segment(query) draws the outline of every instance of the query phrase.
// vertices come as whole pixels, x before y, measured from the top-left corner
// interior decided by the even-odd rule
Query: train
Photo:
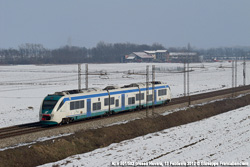
[[[134,83],[120,87],[116,86],[108,86],[104,89],[96,88],[83,89],[69,90],[58,92],[53,93],[55,94],[49,94],[44,98],[42,103],[40,107],[39,115],[39,119],[42,124],[53,125],[69,123],[75,121],[79,120],[98,116],[109,115],[120,112],[131,111],[144,108],[148,106],[157,105],[168,104],[171,100],[171,93],[169,85],[166,84],[159,81],[155,81],[153,82],[149,82],[147,87],[147,83]],[[148,90],[148,95],[146,98],[147,92]],[[152,92],[153,92],[154,90],[154,96]],[[145,101],[148,99],[148,102]]]

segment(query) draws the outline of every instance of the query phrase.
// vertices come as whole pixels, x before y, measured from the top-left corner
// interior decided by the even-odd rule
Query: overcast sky
[[[100,41],[111,43],[126,42],[141,44],[148,44],[159,43],[166,47],[176,46],[179,47],[187,46],[188,43],[198,48],[205,48],[225,46],[250,46],[250,0],[0,0],[0,48],[18,48],[19,44],[30,43],[42,44],[47,48],[57,48],[69,44],[76,46],[94,47]]]

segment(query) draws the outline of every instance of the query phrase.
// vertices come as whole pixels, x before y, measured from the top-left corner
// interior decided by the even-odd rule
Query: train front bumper
[[[58,123],[59,122],[51,121],[45,121],[41,120],[40,123],[44,125],[57,125]]]

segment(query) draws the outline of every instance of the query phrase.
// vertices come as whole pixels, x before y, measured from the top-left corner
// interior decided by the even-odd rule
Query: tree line
[[[0,64],[59,64],[82,63],[117,63],[121,62],[121,58],[125,55],[133,52],[137,52],[147,50],[156,50],[165,49],[161,44],[145,45],[146,44],[141,45],[129,43],[118,43],[112,44],[103,42],[99,42],[95,47],[88,49],[85,47],[69,46],[65,46],[55,49],[46,49],[40,44],[26,44],[20,45],[18,49],[0,49]]]
[[[239,57],[241,58],[245,56],[249,60],[250,52],[250,47],[225,47],[206,49],[198,49],[190,47],[190,45],[187,47],[173,47],[165,48],[160,44],[156,43],[151,45],[141,44],[143,45],[128,43],[118,43],[112,44],[103,42],[99,42],[95,47],[87,49],[86,47],[70,46],[65,46],[55,49],[48,49],[44,48],[42,44],[24,44],[20,45],[18,49],[8,48],[10,49],[0,49],[0,64],[60,64],[83,63],[117,63],[121,62],[123,56],[129,54],[133,52],[138,52],[148,50],[167,50],[170,52],[190,52],[188,51],[196,52],[204,57],[204,60],[207,60],[215,58],[222,59],[229,59],[235,57]]]

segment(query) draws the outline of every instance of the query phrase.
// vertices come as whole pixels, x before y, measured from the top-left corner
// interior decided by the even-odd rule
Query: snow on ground
[[[193,162],[197,161],[202,162],[247,162],[250,158],[249,152],[250,148],[250,118],[249,114],[250,106],[242,108],[201,121],[173,128],[111,145],[105,148],[95,150],[91,152],[71,157],[54,164],[68,164],[67,166],[77,165],[90,166],[105,166],[115,164],[120,161],[127,162],[149,162],[153,163],[186,161],[184,162]],[[0,66],[0,128],[18,124],[34,122],[38,121],[39,108],[43,99],[47,94],[51,94],[58,91],[74,89],[78,89],[77,70],[77,64],[73,65],[45,65],[41,66],[33,65]],[[232,87],[232,74],[231,63],[225,62],[219,62],[215,63],[189,64],[194,71],[190,72],[190,93],[192,94]],[[109,75],[105,77],[101,77],[94,75],[89,76],[89,87],[98,87],[103,88],[108,85],[120,85],[129,84],[135,82],[145,82],[146,78],[142,75],[133,75],[129,76],[125,74],[128,70],[145,73],[146,65],[151,65],[153,64],[141,63],[133,63],[129,64],[89,64],[89,72],[106,71]],[[170,85],[173,97],[183,96],[183,73],[178,73],[184,64],[162,63],[156,64],[157,71],[156,80],[166,82]],[[243,81],[242,74],[242,62],[238,62],[238,85],[241,85]],[[250,62],[247,62],[247,74],[250,69]],[[249,84],[250,80],[248,74],[245,82]],[[84,89],[84,75],[82,75],[82,86]],[[82,71],[85,72],[84,65],[82,65]],[[53,164],[45,165],[46,166],[52,166]]]
[[[78,69],[77,63],[72,65],[20,65],[0,66],[0,107],[0,128],[25,123],[35,122],[38,121],[39,109],[43,99],[47,94],[51,94],[55,92],[65,90],[78,89],[78,77],[77,73]],[[190,93],[192,94],[215,90],[223,88],[230,88],[232,81],[232,74],[231,63],[225,62],[215,63],[200,63],[190,64],[191,69],[195,71],[190,72]],[[129,70],[132,72],[141,72],[145,73],[146,65],[150,65],[150,70],[152,64],[142,63],[126,63],[122,64],[89,64],[89,72],[92,73],[100,71],[104,71],[108,73],[108,76],[89,75],[89,87],[96,87],[103,88],[109,85],[117,85],[121,86],[125,84],[129,84],[135,82],[145,82],[146,79],[144,75],[131,75],[129,76],[125,74]],[[183,73],[178,72],[180,71],[184,64],[172,63],[155,63],[157,71],[156,76],[156,80],[162,81],[167,83],[170,85],[173,97],[183,96]],[[238,62],[238,85],[242,84],[242,62]],[[82,75],[82,87],[84,88],[85,84],[84,75]],[[247,72],[250,71],[250,62],[247,62]],[[85,65],[81,65],[83,74],[85,70]],[[248,85],[250,81],[248,74],[246,82]]]
[[[250,163],[250,156],[249,152],[250,148],[250,105],[206,119],[196,122],[168,129],[129,140],[123,141],[119,143],[114,143],[107,147],[98,149],[84,154],[80,154],[72,156],[60,161],[43,165],[43,167],[56,165],[63,166],[84,166],[89,167],[104,166],[122,166],[125,164],[129,165],[148,164],[162,164],[162,166],[172,165],[182,163],[182,166],[190,165],[205,166],[203,165],[212,166],[224,166],[224,163],[232,163],[240,165],[246,165]]]

